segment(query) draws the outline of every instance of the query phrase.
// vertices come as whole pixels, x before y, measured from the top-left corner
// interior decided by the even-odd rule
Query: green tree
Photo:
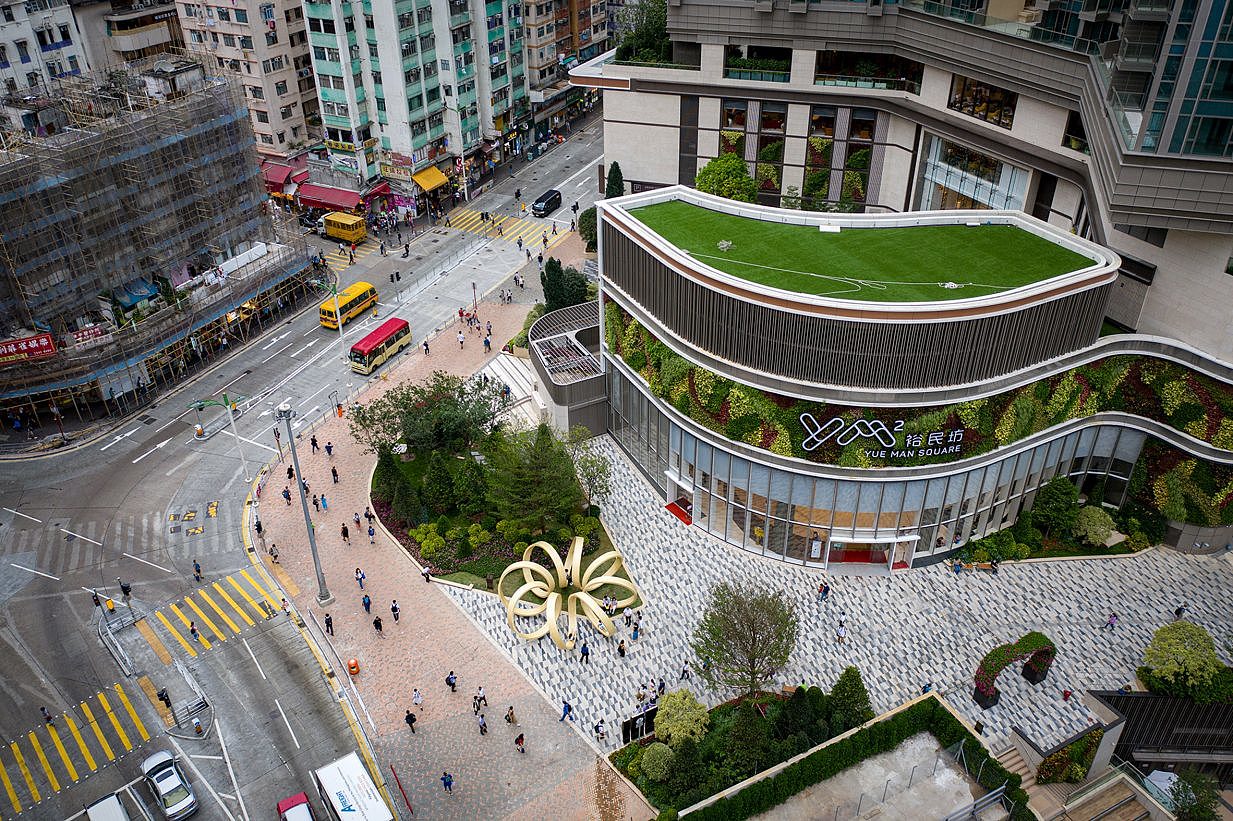
[[[453,479],[453,495],[455,504],[464,515],[472,516],[483,512],[486,506],[487,484],[484,468],[476,459],[468,457],[456,469]]]
[[[769,723],[761,714],[752,701],[746,701],[737,708],[727,739],[726,748],[727,762],[743,777],[756,773],[769,763],[771,743]]]
[[[1028,509],[1021,512],[1010,530],[1015,542],[1026,546],[1030,549],[1038,549],[1041,545],[1042,534],[1035,525],[1032,510]]]
[[[546,261],[540,275],[545,301],[545,313],[550,312],[565,306],[566,299],[563,267],[558,259],[550,256]]]
[[[397,485],[391,500],[391,507],[394,517],[407,528],[413,527],[423,522],[423,506],[416,488],[408,481],[404,480]]]
[[[586,244],[586,251],[593,252],[597,250],[597,240],[598,232],[596,206],[591,206],[580,213],[578,218],[577,227],[579,234]]]
[[[841,674],[830,694],[830,703],[834,716],[841,716],[845,730],[855,727],[873,718],[874,714],[868,693],[858,668],[854,666],[848,666]]]
[[[560,307],[568,307],[584,303],[589,300],[588,287],[588,282],[585,275],[575,267],[570,266],[563,269],[563,303]]]
[[[1214,778],[1193,768],[1186,768],[1177,773],[1178,777],[1171,789],[1171,797],[1173,801],[1175,815],[1178,821],[1215,821],[1219,816],[1217,809],[1219,801],[1218,786]]]
[[[605,192],[605,198],[611,198],[623,196],[625,192],[623,176],[621,169],[618,162],[613,161],[609,167],[606,179]]]
[[[612,466],[610,461],[605,454],[594,447],[592,432],[583,426],[575,426],[568,432],[567,445],[581,488],[588,504],[602,507],[611,491]]]
[[[424,477],[424,482],[422,490],[422,500],[434,513],[445,514],[453,508],[455,503],[454,488],[454,479],[445,458],[440,451],[433,451]]]
[[[1088,545],[1097,546],[1103,546],[1113,531],[1114,523],[1110,514],[1100,507],[1088,505],[1081,508],[1077,513],[1073,530],[1074,535]]]
[[[390,450],[384,450],[379,452],[378,460],[373,473],[372,488],[375,497],[387,502],[392,502],[397,488],[406,483],[405,475],[399,466],[397,458]]]
[[[1212,638],[1205,629],[1191,622],[1182,620],[1164,625],[1157,629],[1144,653],[1144,664],[1151,678],[1163,682],[1166,690],[1174,694],[1190,696],[1207,687],[1223,668]]]
[[[666,744],[659,741],[654,741],[644,750],[639,762],[639,768],[652,780],[658,782],[667,781],[671,771],[674,755],[672,749]]]
[[[1034,523],[1050,534],[1067,534],[1072,531],[1078,512],[1078,489],[1066,476],[1057,476],[1038,491],[1032,509]]]
[[[757,200],[757,184],[750,175],[745,160],[734,154],[723,154],[710,160],[696,176],[695,185],[699,191],[734,200],[752,203]]]
[[[449,453],[460,453],[487,435],[505,404],[497,383],[484,384],[437,370],[421,383],[405,383],[394,386],[384,395],[352,411],[350,425],[352,433],[365,447],[366,451],[379,453],[390,450],[397,441],[405,442],[411,452],[443,450]]]
[[[624,61],[655,62],[670,62],[672,53],[672,44],[667,32],[667,0],[638,0],[638,2],[627,3],[621,11],[620,18],[621,27],[626,33],[617,50],[616,59]]]
[[[578,512],[582,504],[582,492],[566,448],[545,423],[533,430],[494,436],[491,441],[487,456],[490,467],[488,474],[489,502],[498,516],[536,534],[542,534],[568,524],[571,514]]]
[[[725,582],[714,587],[701,619],[693,631],[691,646],[698,659],[710,659],[710,665],[703,665],[701,675],[713,688],[733,690],[740,694],[752,694],[761,690],[787,662],[796,644],[798,622],[792,603],[779,591],[772,591],[747,581],[733,583]]]
[[[708,710],[686,688],[667,692],[659,701],[659,705],[655,720],[655,729],[656,737],[673,747],[678,747],[686,738],[699,742],[705,737],[709,722]]]

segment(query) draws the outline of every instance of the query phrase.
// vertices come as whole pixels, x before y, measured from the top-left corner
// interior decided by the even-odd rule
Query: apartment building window
[[[376,43],[368,43],[368,49],[370,58],[377,59],[379,55],[378,51],[378,47]]]
[[[337,90],[345,90],[344,77],[325,74],[317,74],[318,84],[323,88],[327,88]]]
[[[0,62],[8,62],[7,53],[7,45],[0,43]]]
[[[262,63],[264,73],[270,73],[281,70],[285,67],[285,59],[281,56],[277,56],[266,60]],[[337,55],[336,50],[334,55]]]
[[[253,40],[251,36],[243,35],[238,38],[240,48],[247,50],[253,50]]]
[[[414,27],[415,23],[415,16],[413,12],[407,12],[405,13],[399,14],[397,20],[399,29],[405,29]]]
[[[435,36],[431,35],[427,35],[419,38],[419,48],[421,52],[431,50],[435,47]]]
[[[313,46],[313,52],[315,59],[328,62],[340,62],[340,53],[338,49],[329,48],[318,46]]]
[[[236,47],[236,39],[234,35],[228,34],[223,34],[222,36],[223,44],[228,47]]]
[[[271,2],[260,6],[259,12],[262,20],[267,22],[274,20],[274,6]]]
[[[15,20],[13,11],[12,7],[7,5],[3,7],[3,18],[5,22],[14,22]]]
[[[262,133],[258,135],[261,142],[264,144],[272,145],[274,141],[272,135]]]
[[[410,84],[418,82],[420,78],[420,70],[416,68],[411,68],[404,71],[404,83],[409,85]]]
[[[418,121],[411,123],[411,132],[413,136],[423,136],[426,134],[427,128],[423,121]],[[412,106],[412,110],[418,109],[422,104]]]
[[[323,111],[325,114],[344,118],[349,117],[349,107],[344,103],[340,103],[328,101],[322,101]]]
[[[429,105],[438,101],[441,96],[439,87],[435,87],[429,89],[426,93],[426,99]]]
[[[371,75],[373,80],[374,85],[382,85],[382,76],[381,72],[377,71],[373,71]]]
[[[1159,248],[1163,248],[1167,240],[1167,229],[1141,226],[1134,226],[1126,224],[1114,224],[1115,230],[1138,239]]]
[[[743,101],[729,100],[724,100],[722,104],[723,108],[723,127],[744,129],[746,124],[747,110],[747,103]]]
[[[191,43],[200,44],[204,42],[205,40],[203,33],[199,31],[193,30],[189,32],[189,39]]]
[[[867,109],[853,109],[849,132],[849,139],[860,141],[873,141],[875,132],[877,115],[875,111]]]
[[[287,22],[289,23],[298,20],[303,19],[303,9],[297,6],[290,9],[286,10],[284,15]]]
[[[767,102],[762,104],[759,127],[760,131],[783,132],[786,124],[787,104]]]
[[[266,32],[265,38],[268,46],[276,45],[279,41],[277,30],[271,30]]]
[[[1197,117],[1192,120],[1182,153],[1212,156],[1233,156],[1233,119],[1213,117]]]
[[[1203,84],[1201,95],[1204,99],[1227,100],[1233,100],[1233,60],[1210,60],[1208,71]]]
[[[58,27],[59,37],[62,42],[68,43],[72,43],[70,32],[70,27],[66,24],[60,24]]]
[[[376,105],[377,111],[382,113],[386,112],[386,104],[384,98],[376,98]]]
[[[288,105],[280,108],[280,119],[285,120],[290,119],[293,115],[293,106]]]
[[[409,112],[415,112],[422,108],[424,104],[422,98],[418,96],[408,98],[407,103]]]
[[[215,9],[216,16],[218,20],[225,22],[231,22],[231,17],[229,9],[222,7]]]
[[[29,88],[36,88],[40,86],[42,81],[42,78],[39,72],[28,72],[26,76]]]
[[[264,100],[264,92],[262,88],[257,86],[245,87],[249,97],[256,100]]]
[[[318,33],[324,33],[335,34],[336,32],[334,21],[330,19],[309,18],[308,27],[310,31]]]
[[[812,106],[810,120],[810,134],[830,138],[834,137],[836,110],[833,106]]]
[[[1233,42],[1233,4],[1226,4],[1223,18],[1218,33],[1218,40],[1222,42]]]
[[[283,80],[275,82],[275,90],[277,95],[282,96],[288,94],[288,83]]]
[[[236,9],[233,11],[236,23],[248,23],[248,18],[247,11],[243,9]]]
[[[951,93],[948,103],[948,108],[1000,127],[1008,129],[1012,127],[1017,99],[1017,93],[959,75],[954,75]]]
[[[20,59],[23,63],[31,61],[30,59],[27,42],[24,40],[19,40],[14,42]]]
[[[254,110],[256,120],[261,123],[267,124],[270,122],[268,113],[264,111],[258,110]]]

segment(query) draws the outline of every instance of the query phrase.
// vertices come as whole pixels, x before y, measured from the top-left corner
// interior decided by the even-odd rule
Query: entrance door
[[[833,540],[828,544],[827,566],[834,563],[847,564],[869,564],[889,566],[891,548],[893,544],[882,542],[873,542],[839,541]]]

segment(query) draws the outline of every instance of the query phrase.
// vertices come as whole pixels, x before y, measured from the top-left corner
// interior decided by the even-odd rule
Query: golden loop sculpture
[[[497,590],[507,612],[507,622],[511,630],[520,638],[531,642],[549,634],[558,648],[570,650],[576,643],[579,610],[603,636],[610,637],[616,633],[616,626],[592,594],[605,585],[614,585],[629,591],[629,595],[617,601],[617,608],[623,608],[638,600],[638,590],[633,582],[617,575],[624,564],[620,552],[614,549],[597,556],[582,574],[581,566],[584,543],[583,537],[574,537],[563,563],[558,551],[547,542],[538,541],[526,547],[522,560],[510,564],[501,575]],[[545,623],[531,632],[521,632],[515,625],[515,617],[531,618],[545,615]],[[524,582],[508,597],[504,592],[505,577],[520,571]],[[543,550],[552,566],[530,559],[536,549]],[[567,618],[567,634],[562,636],[559,621],[563,611]],[[523,600],[529,594],[542,600],[539,604]],[[565,598],[564,593],[572,586],[577,588]]]

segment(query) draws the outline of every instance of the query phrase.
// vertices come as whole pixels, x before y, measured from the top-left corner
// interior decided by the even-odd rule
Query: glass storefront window
[[[867,109],[854,109],[852,113],[849,131],[849,139],[856,141],[873,141],[875,132],[877,119],[876,111]]]
[[[813,106],[811,110],[810,129],[810,135],[834,138],[836,111],[834,106]]]
[[[764,102],[761,107],[760,118],[760,131],[783,132],[786,126],[787,104],[781,103]]]
[[[999,87],[959,75],[954,75],[951,93],[948,103],[948,108],[1000,127],[1008,129],[1012,128],[1017,98],[1017,93]]]
[[[723,100],[723,120],[725,128],[735,128],[744,129],[746,124],[747,112],[747,105],[746,101],[727,100]]]

